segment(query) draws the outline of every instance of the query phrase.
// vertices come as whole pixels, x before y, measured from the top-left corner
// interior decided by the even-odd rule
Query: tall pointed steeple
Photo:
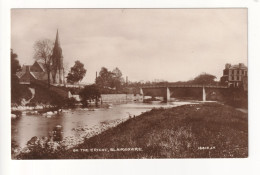
[[[58,29],[57,30],[56,37],[53,49],[52,58],[52,67],[53,83],[63,83],[64,80],[63,60],[62,50],[60,46],[60,43]]]
[[[60,47],[59,35],[58,30],[57,28],[55,43],[54,46],[55,48],[55,46]]]

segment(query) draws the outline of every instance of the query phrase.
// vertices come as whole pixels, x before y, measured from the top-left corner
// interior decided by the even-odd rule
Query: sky
[[[124,79],[127,75],[129,81],[144,81],[163,80],[172,82],[177,81],[186,81],[192,79],[201,73],[205,72],[214,75],[219,79],[222,75],[225,64],[228,63],[234,64],[243,63],[247,65],[247,8],[238,9],[235,9],[12,9],[11,14],[11,47],[17,55],[21,65],[25,64],[27,65],[31,64],[36,60],[33,58],[34,52],[33,45],[37,40],[46,39],[55,40],[57,28],[59,32],[60,42],[63,53],[64,61],[64,66],[67,72],[77,59],[83,63],[88,72],[82,82],[89,83],[93,83],[95,79],[95,74],[101,70],[101,67],[105,67],[112,71],[117,66],[122,72]]]

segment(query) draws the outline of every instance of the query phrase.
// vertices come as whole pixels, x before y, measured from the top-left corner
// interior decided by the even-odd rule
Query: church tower
[[[60,44],[58,31],[57,29],[56,37],[53,50],[51,60],[52,58],[52,71],[53,83],[56,84],[56,83],[60,84],[64,84],[64,72],[63,61],[62,48],[61,50]]]

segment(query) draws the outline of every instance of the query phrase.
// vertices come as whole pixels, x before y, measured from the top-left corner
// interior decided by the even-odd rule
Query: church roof
[[[38,63],[40,67],[43,71],[43,72],[47,72],[46,71],[44,63],[40,62],[41,61],[36,61],[36,63]]]
[[[45,72],[30,72],[33,77],[38,80],[47,80],[48,78],[47,73]]]
[[[47,76],[46,70],[44,65],[45,64],[39,61],[34,61],[36,62],[32,65],[23,65],[22,70],[16,73],[16,74],[19,79],[23,77],[27,72],[25,71],[29,71],[32,77],[33,76],[35,79],[40,80],[47,80],[48,77]]]
[[[17,72],[16,74],[18,78],[21,78],[25,73],[25,71],[19,71],[21,72]]]

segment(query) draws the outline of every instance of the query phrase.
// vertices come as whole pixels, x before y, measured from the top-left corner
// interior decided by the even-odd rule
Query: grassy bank
[[[207,104],[187,105],[169,109],[155,109],[151,111],[134,118],[132,118],[121,124],[87,140],[86,138],[85,142],[72,149],[66,151],[62,150],[54,153],[37,155],[37,152],[21,155],[20,158],[25,159],[40,159],[44,158],[48,159],[53,158],[63,159],[110,158],[203,158],[214,157],[218,158],[227,157],[248,157],[248,120],[247,115],[230,107],[214,103],[205,103]],[[94,148],[96,150],[90,150]]]

